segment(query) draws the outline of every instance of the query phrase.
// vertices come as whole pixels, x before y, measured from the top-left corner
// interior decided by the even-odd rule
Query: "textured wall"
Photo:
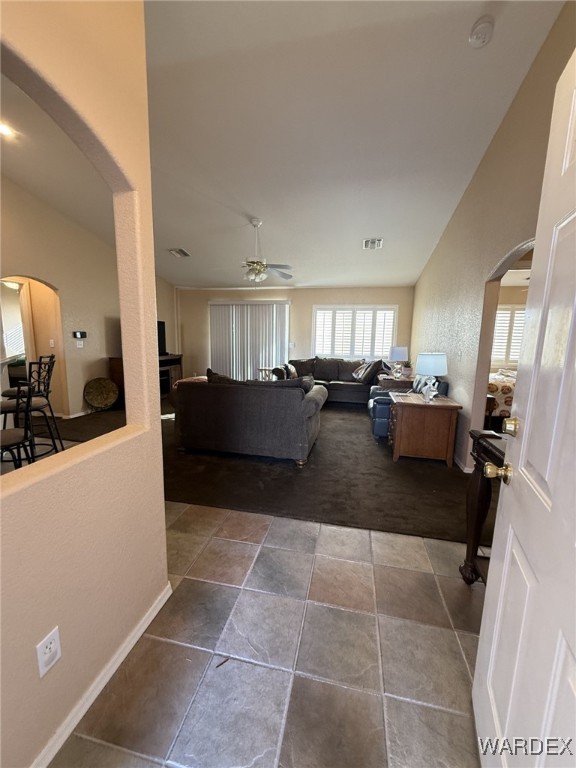
[[[159,396],[157,366],[155,292],[150,183],[143,9],[140,2],[98,3],[22,2],[2,4],[3,71],[54,117],[102,173],[114,191],[121,317],[126,380],[128,426],[2,477],[1,597],[2,607],[2,765],[11,768],[45,764],[91,701],[97,683],[102,685],[169,592],[166,567]],[[40,680],[34,648],[56,624],[60,629],[63,658]]]
[[[539,53],[416,285],[411,350],[413,357],[420,351],[445,351],[448,355],[450,396],[464,406],[459,418],[455,457],[460,464],[470,466],[468,429],[481,427],[484,408],[488,367],[477,376],[486,281],[500,261],[516,246],[534,236],[535,232],[555,85],[575,46],[575,3],[567,3]]]

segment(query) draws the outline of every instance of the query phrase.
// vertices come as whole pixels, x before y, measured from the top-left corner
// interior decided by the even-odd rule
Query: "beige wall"
[[[128,426],[3,477],[1,493],[2,514],[1,569],[2,766],[45,765],[169,594],[166,566],[155,315],[155,291],[150,182],[143,8],[141,2],[74,3],[3,3],[3,71],[61,124],[100,170],[116,194],[114,198],[127,401]],[[34,648],[55,625],[59,625],[63,658],[40,680]],[[80,307],[72,325],[86,318]]]
[[[57,291],[60,299],[61,321],[51,316],[49,307],[45,317],[39,312],[40,296],[34,295],[36,355],[56,352],[47,345],[57,325],[64,346],[57,356],[57,371],[61,371],[58,360],[65,358],[64,372],[68,399],[53,403],[58,412],[67,415],[76,415],[86,410],[83,395],[84,385],[94,377],[108,377],[108,356],[118,356],[121,350],[120,329],[120,316],[116,254],[113,248],[79,225],[7,178],[2,176],[1,212],[3,224],[1,238],[2,260],[2,274],[21,274],[48,283]],[[75,330],[87,331],[84,347],[78,348],[71,332]]]
[[[393,288],[259,289],[251,289],[231,291],[204,291],[177,289],[177,299],[183,358],[184,376],[205,374],[209,361],[209,326],[208,303],[215,300],[245,301],[264,300],[290,300],[290,341],[294,343],[289,352],[290,358],[304,358],[311,355],[312,329],[312,314],[314,305],[398,305],[397,345],[409,345],[414,291],[412,287]]]
[[[166,344],[168,353],[175,353],[179,352],[179,345],[176,336],[175,294],[176,289],[173,285],[160,277],[156,277],[156,303],[158,320],[164,321],[166,325]]]
[[[450,395],[463,406],[458,425],[456,459],[460,465],[470,466],[468,430],[482,426],[489,364],[489,350],[479,365],[479,355],[485,283],[499,262],[516,246],[534,236],[535,232],[555,85],[575,46],[575,3],[567,3],[530,70],[434,251],[416,286],[411,351],[413,357],[420,351],[445,351],[448,355]]]
[[[513,286],[500,286],[498,298],[498,304],[508,304],[525,305],[527,298],[527,287],[525,288]]]

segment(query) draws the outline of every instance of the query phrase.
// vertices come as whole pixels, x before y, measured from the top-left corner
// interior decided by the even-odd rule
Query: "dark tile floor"
[[[465,552],[462,544],[330,526],[226,510],[166,502],[169,571],[174,592],[53,761],[50,768],[151,768],[155,765],[197,768],[231,768],[235,766],[294,768],[451,768],[479,767],[471,706],[471,684],[485,587],[466,587],[457,570]]]

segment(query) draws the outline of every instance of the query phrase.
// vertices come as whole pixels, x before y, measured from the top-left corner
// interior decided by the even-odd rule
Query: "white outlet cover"
[[[58,625],[36,646],[38,666],[40,679],[44,676],[61,657],[61,646]]]

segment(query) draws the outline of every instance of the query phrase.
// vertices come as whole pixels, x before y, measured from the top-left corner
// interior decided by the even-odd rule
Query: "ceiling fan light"
[[[268,276],[266,272],[259,272],[259,273],[255,275],[255,282],[261,282],[265,280]]]

